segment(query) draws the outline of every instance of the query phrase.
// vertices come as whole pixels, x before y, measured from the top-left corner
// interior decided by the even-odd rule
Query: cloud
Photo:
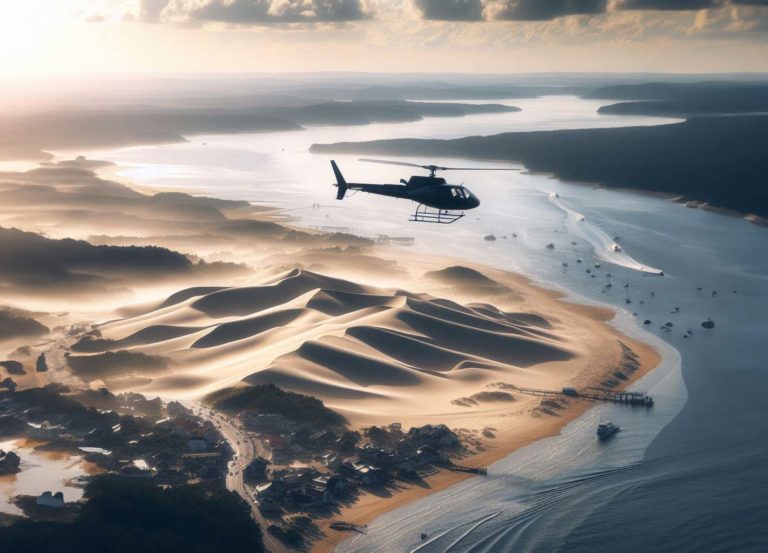
[[[643,10],[678,11],[697,10],[715,8],[722,6],[724,2],[721,0],[625,0],[619,3],[620,9],[633,10]]]
[[[592,15],[613,14],[619,11],[689,11],[712,10],[729,6],[768,6],[768,0],[411,0],[423,19],[430,20],[466,22],[477,21],[548,21],[569,15]]]
[[[414,5],[421,14],[422,18],[427,20],[462,21],[500,20],[519,21],[548,21],[562,16],[582,14],[603,14],[607,9],[608,0],[450,0],[414,0]]]
[[[760,4],[753,0],[735,0],[729,9],[715,10],[703,10],[697,13],[693,26],[687,31],[689,35],[705,34],[712,38],[731,38],[735,35],[746,36],[765,40],[768,29],[768,7],[765,3]]]
[[[139,6],[138,20],[147,23],[156,23],[160,21],[162,12],[169,3],[169,0],[141,0]]]
[[[421,13],[423,19],[431,20],[454,21],[479,21],[484,20],[483,10],[485,5],[479,0],[414,0],[414,4]]]
[[[592,15],[605,13],[607,8],[607,0],[550,0],[546,1],[536,0],[501,0],[501,1],[487,1],[485,12],[488,19],[518,21],[545,21],[568,15]]]
[[[335,23],[364,20],[371,16],[361,0],[170,0],[144,0],[144,3],[152,3],[155,8],[160,4],[164,4],[157,15],[163,19],[200,23],[209,22],[216,22],[240,25],[261,25],[311,23]]]

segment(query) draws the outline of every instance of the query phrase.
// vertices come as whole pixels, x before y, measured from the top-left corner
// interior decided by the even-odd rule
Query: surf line
[[[639,262],[626,253],[623,248],[617,243],[618,238],[612,238],[598,226],[590,222],[586,216],[571,208],[561,199],[558,193],[549,193],[548,197],[552,203],[566,214],[566,225],[569,230],[589,243],[593,248],[598,258],[606,262],[640,272],[659,276],[663,275],[663,271],[658,268],[648,266]]]
[[[457,539],[449,545],[447,549],[445,549],[444,553],[449,551],[477,528],[488,521],[500,515],[502,511],[499,511],[480,519]],[[452,530],[446,530],[420,545],[410,551],[410,553],[415,553],[442,537]]]

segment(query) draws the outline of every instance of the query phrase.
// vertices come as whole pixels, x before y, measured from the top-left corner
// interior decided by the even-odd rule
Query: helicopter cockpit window
[[[467,197],[465,192],[463,188],[456,187],[452,187],[454,188],[451,188],[451,194],[453,198],[460,198],[464,199]]]

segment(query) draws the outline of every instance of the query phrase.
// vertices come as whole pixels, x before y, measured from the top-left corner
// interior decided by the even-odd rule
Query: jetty
[[[459,472],[463,472],[480,475],[487,476],[487,468],[482,468],[468,467],[451,463],[441,463],[436,465],[442,468],[453,471]]]
[[[533,388],[515,387],[516,391],[529,395],[558,399],[556,398],[564,399],[571,398],[631,405],[638,405],[650,408],[654,405],[654,399],[645,392],[623,391],[615,391],[598,388],[577,389],[570,387],[566,387],[559,390],[550,390]]]
[[[334,521],[330,524],[330,528],[335,530],[342,531],[350,531],[357,532],[363,534],[367,533],[367,525],[357,525],[349,522],[341,521]]]

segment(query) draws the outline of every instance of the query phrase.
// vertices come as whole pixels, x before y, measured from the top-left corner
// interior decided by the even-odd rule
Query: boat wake
[[[549,193],[549,200],[566,214],[566,225],[570,231],[591,244],[598,258],[606,262],[644,273],[655,275],[663,275],[663,270],[643,264],[631,257],[618,242],[604,231],[597,225],[588,220],[586,216],[572,209],[555,193]]]

